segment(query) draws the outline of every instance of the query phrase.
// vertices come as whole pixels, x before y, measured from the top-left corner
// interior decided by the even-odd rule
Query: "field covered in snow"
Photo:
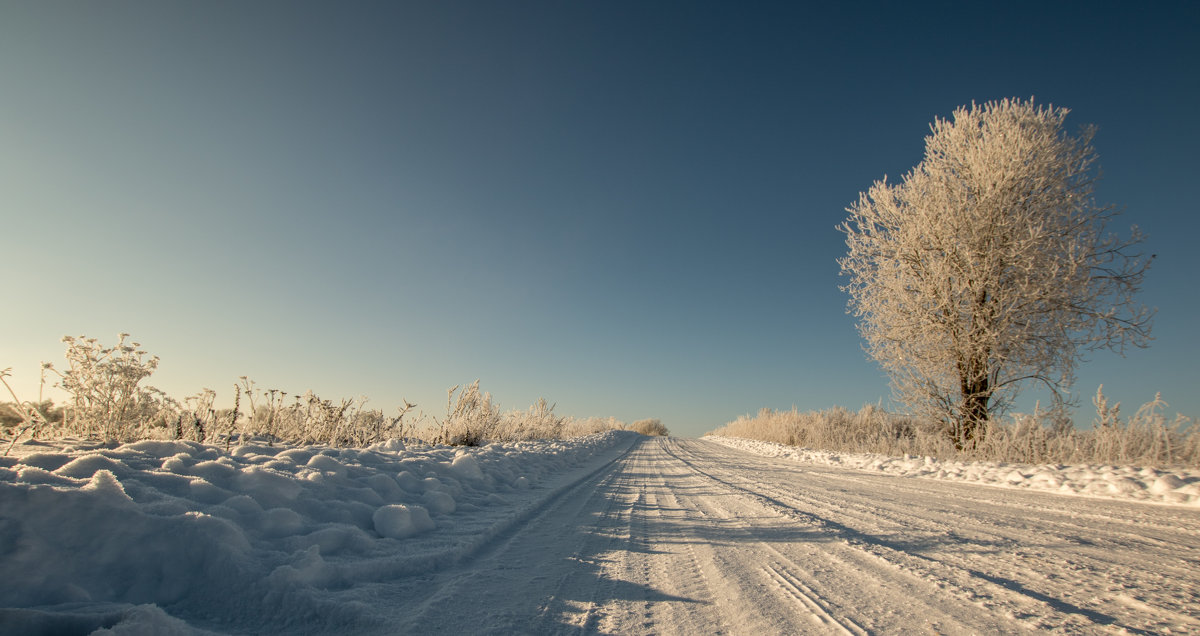
[[[18,455],[0,459],[0,633],[87,633],[106,627],[114,633],[177,633],[196,628],[235,633],[387,631],[372,623],[372,608],[366,597],[373,582],[425,572],[454,563],[537,508],[546,498],[603,465],[641,436],[630,432],[609,432],[568,441],[521,442],[466,449],[387,442],[363,449],[245,445],[226,453],[219,448],[186,441],[144,441],[111,447],[28,442],[17,446]]]
[[[892,457],[880,454],[835,452],[796,447],[772,442],[714,435],[705,437],[707,440],[763,456],[787,458],[801,463],[840,467],[897,475],[974,483],[995,486],[1049,491],[1065,494],[1200,506],[1200,471],[1185,469],[1160,469],[1145,467],[1101,465],[1033,465],[980,461],[950,461],[927,457]]]

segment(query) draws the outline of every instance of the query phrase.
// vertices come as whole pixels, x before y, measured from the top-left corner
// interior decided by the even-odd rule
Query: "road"
[[[394,608],[384,631],[407,633],[805,634],[986,633],[1200,633],[1200,509],[1101,500],[849,471],[753,455],[701,440],[650,437],[552,499],[531,516],[452,567],[380,587],[378,602]]]

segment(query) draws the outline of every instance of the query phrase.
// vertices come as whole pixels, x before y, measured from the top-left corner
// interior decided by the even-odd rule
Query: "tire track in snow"
[[[1064,633],[1195,633],[1200,626],[1200,573],[1188,568],[1200,554],[1200,539],[1194,531],[1171,530],[1172,523],[1197,518],[1166,507],[1129,508],[1078,498],[1062,498],[1068,505],[1053,510],[1047,495],[878,476],[828,469],[814,471],[783,460],[764,460],[698,440],[642,439],[624,453],[566,486],[455,564],[433,573],[394,582],[395,621],[380,633],[622,633],[706,634],[1027,633],[1044,629]],[[1151,536],[1140,540],[1135,529],[1145,526]]]
[[[607,633],[656,633],[662,631],[678,633],[722,633],[721,614],[713,609],[711,598],[686,539],[664,530],[664,520],[681,513],[665,498],[671,496],[651,442],[629,457],[625,473],[625,488],[633,497],[631,513],[622,532],[628,537],[627,549],[607,554],[605,576],[616,585],[627,584],[641,592],[630,598],[616,599],[593,614],[599,618],[588,626],[588,631],[595,630]]]
[[[419,578],[391,594],[399,598],[396,621],[381,631],[387,633],[469,633],[527,631],[530,624],[542,626],[541,632],[549,633],[548,618],[554,612],[549,605],[559,602],[566,579],[581,569],[596,569],[588,554],[587,544],[596,539],[591,533],[574,536],[563,530],[577,526],[580,519],[595,515],[602,521],[610,517],[619,501],[605,496],[610,485],[619,478],[621,462],[642,442],[637,442],[598,468],[578,477],[550,495],[488,540],[476,546],[453,567]],[[561,562],[543,569],[529,567],[539,563],[537,553],[541,545],[552,547],[558,556],[573,563],[565,567]],[[528,587],[543,590],[550,584],[552,590],[531,599]],[[575,540],[564,547],[564,537]],[[489,611],[501,607],[500,613]]]
[[[714,476],[744,497],[778,513],[816,524],[839,537],[855,551],[845,563],[845,567],[865,567],[864,558],[929,583],[940,589],[942,594],[958,600],[962,608],[979,607],[1012,624],[1012,629],[1094,630],[1099,626],[1110,626],[1116,619],[1103,613],[1080,607],[1055,597],[1039,593],[1015,581],[957,564],[952,560],[935,559],[876,534],[877,524],[867,524],[865,529],[855,528],[854,519],[838,519],[840,509],[815,507],[812,500],[801,500],[797,507],[794,496],[784,492],[774,492],[760,481],[751,480],[736,484],[738,476],[728,483]],[[1036,624],[1020,624],[1030,619],[1037,619]]]
[[[948,485],[951,492],[943,492],[944,502],[920,511],[924,515],[952,516],[951,523],[942,525],[948,535],[968,535],[963,544],[981,543],[980,536],[997,530],[1003,538],[1002,559],[991,558],[986,573],[976,570],[977,556],[967,551],[939,553],[936,561],[956,567],[970,577],[990,581],[1071,614],[1085,616],[1091,623],[1124,625],[1118,629],[1149,631],[1182,627],[1189,632],[1200,626],[1194,615],[1198,605],[1195,593],[1181,592],[1179,581],[1195,581],[1197,545],[1197,534],[1181,532],[1196,515],[1194,511],[1150,504],[1105,501],[911,479],[897,479],[846,471],[803,471],[808,480],[849,475],[876,482],[871,491],[877,491],[880,483],[891,484],[902,497],[882,497],[881,505],[890,516],[903,515],[904,509],[890,503],[915,496],[928,498],[928,492]],[[865,500],[861,506],[848,501],[839,507],[841,511],[857,510],[861,518],[871,516]],[[1113,604],[1129,606],[1124,616],[1109,616]],[[919,525],[921,517],[909,516],[906,524]],[[974,494],[991,495],[991,501],[980,501]],[[1152,536],[1140,537],[1138,530],[1143,529]],[[805,497],[821,489],[805,489]],[[1079,520],[1093,521],[1091,529]]]
[[[748,493],[708,474],[685,460],[679,460],[723,491],[722,495],[698,499],[697,504],[706,508],[711,516],[723,520],[740,534],[743,542],[754,545],[758,563],[764,560],[791,573],[795,580],[803,577],[822,611],[839,613],[838,626],[830,631],[869,629],[883,632],[912,631],[922,628],[939,633],[968,633],[986,631],[1020,632],[1027,629],[1017,624],[998,631],[994,626],[1006,621],[972,604],[960,606],[953,612],[944,611],[945,591],[929,581],[893,563],[862,552],[856,544],[837,535],[817,519],[797,518],[789,509],[766,503],[755,493]],[[787,616],[772,616],[777,632],[806,632],[814,629],[811,621],[794,621]],[[773,527],[792,526],[804,529],[795,541],[763,541]],[[795,598],[795,591],[768,576],[763,577],[784,599]],[[745,571],[740,578],[748,580],[771,570]],[[820,623],[822,614],[804,613]],[[746,568],[745,564],[734,561],[733,568]],[[823,577],[814,576],[817,569],[822,571]]]
[[[639,457],[639,474],[643,475],[641,487],[645,504],[640,510],[641,515],[638,531],[643,538],[641,548],[646,557],[641,559],[640,581],[649,587],[666,590],[687,602],[657,603],[643,603],[642,624],[633,626],[642,631],[657,632],[662,624],[677,633],[700,633],[721,634],[727,631],[725,616],[728,609],[717,603],[710,577],[705,574],[695,548],[697,539],[684,530],[700,522],[698,510],[681,503],[675,492],[685,486],[678,482],[679,474],[663,463],[655,445]]]
[[[577,625],[580,632],[588,632],[595,624],[600,607],[595,599],[609,596],[600,592],[607,587],[608,581],[602,577],[592,578],[590,582],[579,583],[578,568],[570,568],[562,572],[553,590],[539,608],[538,617],[530,623],[537,626],[536,633],[549,633],[555,631],[557,624]],[[588,500],[602,502],[603,508],[593,526],[600,531],[583,535],[578,549],[568,558],[587,569],[599,569],[603,567],[603,560],[597,556],[611,551],[622,536],[606,529],[621,527],[631,515],[632,506],[617,497],[605,497],[601,495],[621,478],[621,471],[614,471],[592,491]],[[573,612],[564,598],[583,599],[575,602],[582,607]],[[577,587],[569,595],[566,591],[573,586]]]
[[[1192,510],[974,487],[970,485],[869,475],[848,471],[774,462],[709,448],[715,444],[689,445],[693,463],[702,463],[737,488],[768,505],[794,511],[801,517],[816,517],[878,557],[944,585],[954,586],[956,596],[992,605],[994,610],[1044,629],[1090,632],[1094,631],[1157,632],[1164,629],[1196,630],[1196,592],[1196,573],[1197,535],[1180,531],[1197,518]],[[942,538],[925,546],[893,536],[899,532]],[[842,476],[871,483],[869,488],[847,488]],[[1154,536],[1146,541],[1130,529],[1146,526]],[[1102,520],[1092,530],[1071,517]],[[1037,511],[1055,500],[1061,503],[1051,512]],[[726,469],[740,463],[755,470]],[[1163,530],[1175,526],[1174,534]]]
[[[868,632],[848,618],[834,616],[818,594],[806,585],[797,577],[784,568],[768,564],[763,568],[780,586],[793,596],[800,605],[810,612],[812,616],[821,626],[834,629],[839,633],[849,636],[865,636]]]

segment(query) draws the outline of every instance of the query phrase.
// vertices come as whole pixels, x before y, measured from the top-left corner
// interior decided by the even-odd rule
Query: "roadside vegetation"
[[[1100,386],[1093,401],[1097,414],[1090,428],[1078,428],[1061,411],[1011,415],[1006,419],[992,418],[982,425],[977,443],[963,448],[945,433],[945,423],[892,413],[871,404],[855,411],[839,407],[813,412],[761,410],[756,415],[745,415],[708,434],[759,440],[814,449],[844,452],[931,456],[945,460],[956,459],[1010,462],[1032,464],[1104,464],[1200,467],[1200,427],[1194,419],[1177,414],[1171,419],[1164,413],[1167,405],[1159,395],[1129,416],[1122,416],[1119,404],[1109,404]]]
[[[66,402],[58,404],[39,395],[37,400],[21,400],[8,384],[9,368],[0,372],[0,382],[11,401],[0,404],[0,434],[9,441],[4,454],[20,439],[74,437],[125,442],[155,439],[187,440],[228,447],[252,439],[271,444],[362,447],[390,439],[461,446],[476,446],[494,442],[571,438],[609,430],[633,430],[646,435],[668,435],[668,430],[655,418],[629,424],[612,417],[571,417],[555,414],[555,405],[542,398],[528,409],[502,410],[490,394],[481,390],[478,381],[448,389],[444,416],[428,415],[406,401],[392,413],[367,407],[367,398],[326,400],[309,391],[302,394],[262,388],[245,376],[232,386],[233,408],[216,408],[217,392],[207,388],[194,395],[177,400],[145,382],[158,366],[159,359],[142,350],[140,343],[129,341],[129,334],[120,334],[115,346],[105,346],[93,337],[64,337],[66,365],[43,364],[41,387],[50,384],[68,394]]]

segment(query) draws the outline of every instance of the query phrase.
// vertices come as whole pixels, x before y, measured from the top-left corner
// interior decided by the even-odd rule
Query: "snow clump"
[[[400,504],[394,504],[381,507],[374,512],[373,523],[375,529],[381,536],[396,539],[401,539],[435,529],[436,525],[430,517],[426,509],[418,505],[407,506]]]

